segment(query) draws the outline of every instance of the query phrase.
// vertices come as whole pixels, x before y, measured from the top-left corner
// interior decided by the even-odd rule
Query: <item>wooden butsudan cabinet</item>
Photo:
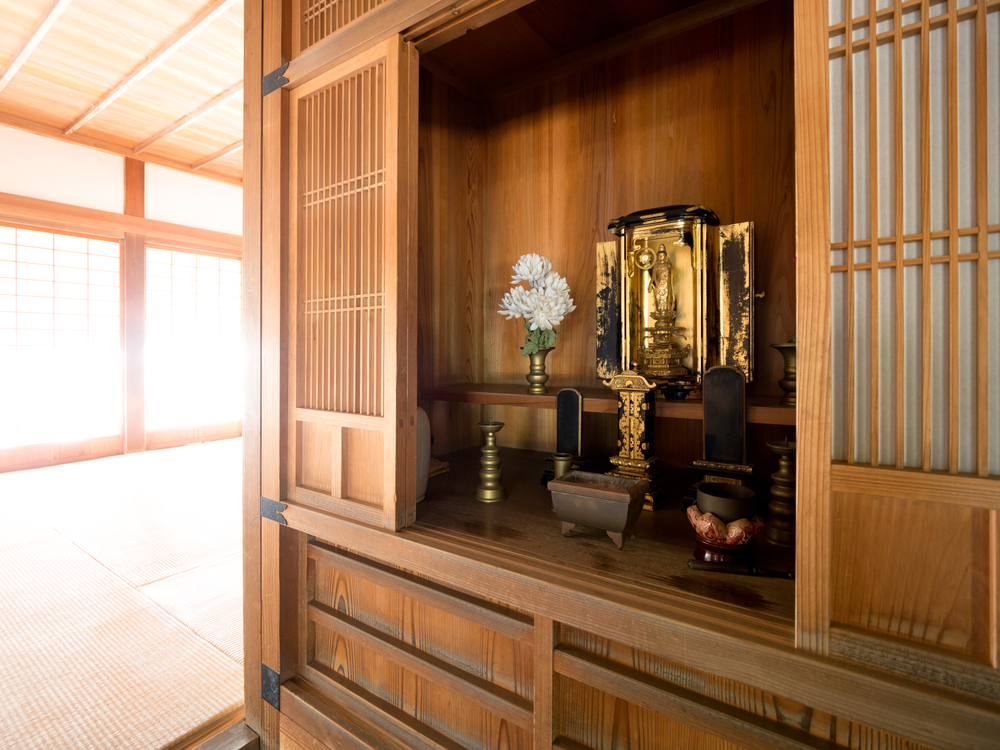
[[[583,750],[701,748],[994,747],[1000,734],[1000,679],[995,668],[998,600],[996,490],[989,476],[970,478],[986,499],[956,515],[920,513],[921,523],[951,530],[943,577],[919,559],[897,585],[887,578],[865,498],[843,499],[866,477],[830,463],[830,214],[828,89],[831,28],[824,3],[738,0],[674,3],[493,0],[347,2],[247,0],[246,325],[250,346],[245,484],[246,718],[266,748],[519,748]],[[657,517],[657,539],[637,539],[617,557],[588,538],[545,537],[552,518],[536,480],[517,474],[552,443],[551,405],[525,400],[516,326],[494,314],[512,264],[523,251],[550,256],[573,287],[579,308],[561,329],[549,384],[597,387],[592,339],[594,248],[610,218],[644,207],[693,200],[709,205],[728,221],[755,221],[758,367],[750,391],[751,440],[757,444],[792,433],[798,445],[799,542],[795,583],[688,573],[683,561],[694,546],[682,518]],[[461,503],[461,458],[437,493],[451,492],[452,524],[414,502],[417,399],[431,416],[438,453],[475,449],[483,416],[505,420],[510,502],[496,506],[492,521]],[[660,457],[685,463],[698,454],[701,429],[696,406],[664,405],[656,422]],[[962,600],[954,611],[976,647],[957,650],[918,636],[947,587]],[[799,347],[798,411],[777,408],[782,363],[761,353],[796,333]],[[614,411],[595,396],[585,416],[586,438],[596,454],[614,444]],[[906,613],[884,628],[858,618],[854,602],[866,587],[880,596],[875,614]],[[902,525],[914,506],[897,497],[879,500],[880,515]],[[920,5],[876,3],[870,29]],[[919,558],[900,536],[883,547],[897,561]],[[968,581],[960,576],[968,537],[979,560]],[[984,20],[996,18],[996,3],[978,2]],[[879,474],[879,493],[893,483]]]

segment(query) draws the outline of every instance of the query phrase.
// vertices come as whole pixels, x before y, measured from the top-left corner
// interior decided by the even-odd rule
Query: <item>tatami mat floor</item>
[[[57,750],[61,748],[109,748],[163,750],[239,710],[242,700],[241,440],[235,439],[0,475],[0,722],[0,750]]]

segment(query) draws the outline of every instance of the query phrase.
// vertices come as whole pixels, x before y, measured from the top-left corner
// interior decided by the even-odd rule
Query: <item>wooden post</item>
[[[145,327],[145,235],[133,233],[125,233],[124,256],[122,283],[124,343],[123,350],[125,406],[124,425],[124,451],[128,453],[145,450],[144,377]],[[144,162],[126,157],[124,173],[124,214],[144,218]]]

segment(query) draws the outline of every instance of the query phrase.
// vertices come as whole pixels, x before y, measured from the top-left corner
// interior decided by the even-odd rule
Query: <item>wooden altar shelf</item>
[[[550,386],[548,395],[538,396],[526,394],[526,386],[519,384],[501,384],[476,383],[438,386],[421,392],[420,397],[429,400],[555,409],[556,395],[561,388]],[[747,421],[751,423],[795,426],[796,408],[780,404],[778,398],[756,397],[750,396],[747,405]],[[680,401],[656,400],[656,417],[702,420],[703,416],[703,406],[701,401]],[[617,400],[612,391],[606,388],[574,388],[582,394],[584,411],[595,413],[617,413]]]

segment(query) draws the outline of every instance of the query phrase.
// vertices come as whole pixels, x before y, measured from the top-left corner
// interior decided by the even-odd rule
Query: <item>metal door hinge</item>
[[[281,513],[288,507],[287,504],[261,496],[261,517],[271,520],[283,525],[287,525],[287,521]]]
[[[261,684],[262,698],[276,709],[280,711],[280,677],[278,673],[263,663],[261,665]]]
[[[262,78],[262,98],[273,92],[281,88],[286,84],[289,83],[289,79],[283,76],[289,64],[285,63]]]

